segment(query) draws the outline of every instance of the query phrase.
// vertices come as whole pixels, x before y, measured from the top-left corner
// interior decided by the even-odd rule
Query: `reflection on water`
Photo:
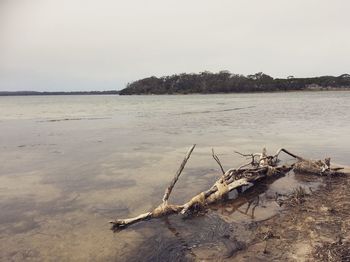
[[[155,207],[160,201],[165,187],[172,177],[189,146],[194,143],[198,144],[171,196],[171,202],[181,203],[210,186],[217,178],[220,173],[215,162],[211,158],[211,146],[215,148],[225,169],[245,162],[233,151],[256,152],[266,145],[271,152],[283,146],[294,152],[313,158],[323,158],[329,154],[336,162],[348,164],[350,143],[348,133],[350,129],[350,92],[327,92],[297,93],[171,96],[122,96],[0,97],[0,242],[0,260],[21,260],[25,259],[46,260],[115,260],[119,261],[142,260],[156,261],[214,258],[218,255],[228,257],[243,247],[256,221],[263,220],[281,210],[274,200],[276,193],[287,193],[300,184],[307,188],[317,186],[317,181],[309,181],[292,174],[245,192],[241,197],[214,206],[207,212],[195,218],[184,220],[177,216],[135,225],[117,234],[112,233],[107,222],[114,217],[133,216]]]
[[[152,229],[155,233],[145,237],[145,241],[136,253],[133,249],[127,256],[126,261],[160,261],[209,260],[217,261],[222,259],[231,257],[235,252],[244,248],[247,241],[251,241],[255,228],[257,222],[267,219],[275,215],[278,211],[282,210],[276,199],[277,192],[282,195],[291,193],[293,189],[292,185],[302,186],[309,190],[309,187],[315,189],[320,185],[320,181],[318,177],[313,177],[311,182],[309,177],[295,174],[292,172],[279,179],[271,178],[254,187],[248,189],[238,197],[233,193],[233,197],[223,202],[210,206],[208,211],[201,213],[194,217],[188,218],[184,220],[176,216],[169,217],[155,221],[146,222],[142,225],[132,226],[135,230],[140,231],[147,229]],[[281,191],[278,184],[283,185]]]

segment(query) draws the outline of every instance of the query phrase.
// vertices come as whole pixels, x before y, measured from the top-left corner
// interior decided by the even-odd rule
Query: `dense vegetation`
[[[285,79],[278,78],[274,78],[263,73],[258,73],[246,76],[237,74],[232,74],[228,71],[221,71],[218,73],[213,73],[207,71],[197,74],[182,74],[162,77],[158,78],[154,76],[146,78],[127,84],[126,88],[119,92],[120,95],[145,94],[178,94],[201,93],[209,94],[214,93],[252,92],[286,91],[316,89],[345,88],[350,90],[350,74],[344,74],[338,77],[330,76],[326,76],[307,78],[294,78],[292,75]]]

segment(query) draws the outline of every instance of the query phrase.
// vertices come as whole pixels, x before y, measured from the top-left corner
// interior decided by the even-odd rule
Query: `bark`
[[[338,168],[330,168],[330,157],[322,161],[316,161],[308,160],[294,154],[283,148],[279,149],[275,155],[267,155],[267,149],[263,148],[262,153],[244,154],[235,151],[243,157],[251,158],[250,162],[237,168],[230,168],[225,172],[223,167],[217,155],[212,151],[212,156],[219,166],[222,173],[221,177],[216,181],[212,187],[205,191],[199,193],[182,205],[174,205],[168,204],[168,200],[171,194],[173,189],[181,174],[195,147],[194,144],[188,151],[174,177],[165,191],[161,204],[151,211],[132,218],[122,219],[117,219],[109,222],[112,224],[112,230],[117,231],[125,228],[130,225],[143,221],[175,214],[189,215],[211,204],[225,199],[228,193],[243,186],[252,186],[257,183],[262,179],[272,176],[282,176],[292,169],[296,172],[300,172],[318,175],[338,175],[342,173]],[[283,152],[297,159],[292,165],[277,165],[280,161],[278,157]]]

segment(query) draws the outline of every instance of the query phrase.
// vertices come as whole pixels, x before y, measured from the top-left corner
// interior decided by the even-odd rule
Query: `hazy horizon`
[[[34,0],[0,0],[0,91],[63,91],[120,90],[129,82],[150,76],[161,76],[182,73],[196,73],[208,70],[214,72],[225,70],[246,75],[261,71],[274,77],[308,77],[326,75],[337,76],[349,72],[350,38],[348,31],[350,2],[343,0],[282,1],[278,0],[225,1],[215,2],[207,0],[179,1],[174,2],[156,0],[146,1],[130,1]]]

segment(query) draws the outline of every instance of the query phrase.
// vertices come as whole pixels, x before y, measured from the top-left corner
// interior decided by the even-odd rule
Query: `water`
[[[210,153],[213,146],[226,169],[246,162],[233,151],[256,152],[267,146],[268,151],[274,152],[281,146],[306,157],[322,159],[330,155],[333,161],[342,164],[349,164],[350,152],[350,92],[334,92],[310,92],[210,95],[166,96],[68,96],[0,97],[0,260],[88,260],[114,260],[118,261],[208,258],[237,249],[242,242],[249,237],[249,222],[264,219],[280,209],[270,200],[275,192],[289,192],[304,181],[293,174],[261,186],[259,190],[222,205],[215,206],[205,214],[186,221],[177,216],[135,225],[115,235],[110,231],[108,222],[111,218],[134,216],[154,208],[160,201],[164,191],[187,150],[194,143],[198,144],[171,196],[171,202],[181,203],[208,187],[217,179],[219,171]],[[254,215],[248,212],[244,214],[250,202],[255,203],[260,193],[260,199]],[[225,238],[226,231],[235,232],[237,240],[234,245]]]

